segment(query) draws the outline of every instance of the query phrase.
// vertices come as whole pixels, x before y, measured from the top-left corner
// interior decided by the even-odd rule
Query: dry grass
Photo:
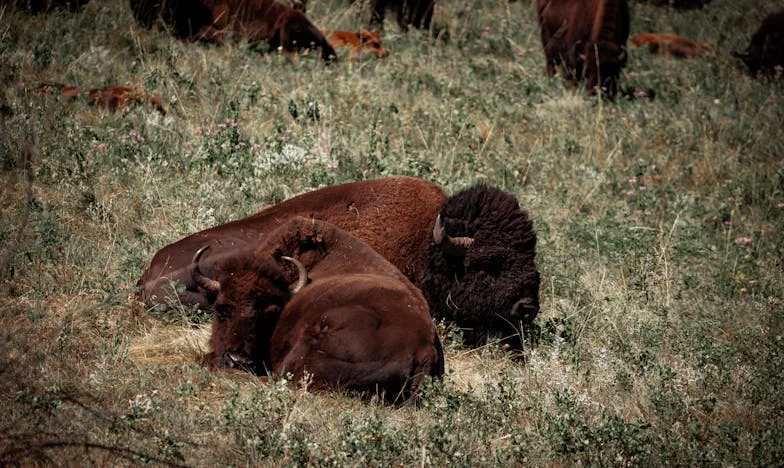
[[[633,48],[621,85],[656,90],[655,101],[603,103],[544,75],[538,33],[529,2],[440,2],[436,21],[450,27],[450,42],[433,42],[419,30],[402,35],[391,22],[383,38],[392,55],[383,61],[367,58],[326,67],[315,59],[262,54],[240,41],[220,48],[181,43],[160,30],[146,31],[135,24],[124,0],[89,3],[82,13],[31,17],[9,8],[0,10],[0,263],[2,279],[0,353],[0,464],[352,465],[777,465],[784,456],[781,383],[784,378],[784,274],[784,192],[782,83],[749,78],[727,52],[740,49],[771,3],[714,1],[705,10],[679,13],[633,2],[632,31],[671,32],[714,45],[714,52],[693,61],[668,60]],[[447,331],[447,376],[428,387],[417,405],[397,408],[338,392],[310,392],[302,384],[263,383],[241,371],[210,373],[199,365],[210,335],[207,321],[180,307],[166,313],[145,310],[131,298],[134,284],[158,248],[198,230],[254,213],[264,206],[317,187],[393,174],[423,177],[453,191],[484,179],[513,193],[534,217],[539,238],[542,307],[523,360],[514,360],[492,345],[476,350],[461,348],[457,331]],[[161,97],[170,113],[165,118],[143,107],[116,114],[24,91],[43,81],[82,85],[133,84]],[[359,29],[367,6],[328,1],[312,4],[312,17],[325,29]]]

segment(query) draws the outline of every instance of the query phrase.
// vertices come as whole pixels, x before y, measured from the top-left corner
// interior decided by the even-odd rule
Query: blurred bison
[[[537,0],[538,19],[541,27],[541,38],[546,58],[546,68],[548,76],[553,76],[558,65],[562,66],[565,76],[575,83],[584,81],[587,88],[592,91],[601,91],[611,98],[617,94],[617,83],[620,72],[627,60],[626,51],[626,44],[629,34],[629,14],[627,0]]]
[[[215,300],[215,294],[199,286],[191,277],[193,255],[200,247],[209,244],[210,248],[203,256],[200,266],[207,276],[215,276],[216,265],[256,247],[265,240],[265,235],[292,217],[299,216],[327,221],[359,238],[393,264],[423,292],[433,316],[465,328],[464,340],[467,345],[481,345],[487,337],[504,337],[506,343],[517,349],[522,346],[517,332],[521,324],[529,324],[539,312],[539,276],[535,263],[536,236],[527,213],[520,209],[514,197],[494,187],[479,185],[447,197],[440,188],[424,180],[404,177],[392,177],[383,179],[350,183],[306,193],[270,207],[252,216],[196,233],[159,250],[138,282],[140,298],[150,306],[167,302],[173,282],[183,286],[172,302],[210,307]]]
[[[86,98],[87,102],[92,105],[105,108],[113,112],[119,109],[123,109],[133,103],[137,103],[141,104],[148,103],[152,105],[161,114],[166,115],[166,111],[161,100],[157,97],[143,92],[130,87],[113,85],[97,88],[83,88],[61,85],[63,84],[44,84],[31,90],[34,92],[48,92],[55,91],[65,100],[72,101],[82,97]]]
[[[363,30],[358,32],[336,30],[338,31],[323,31],[328,41],[333,48],[345,47],[350,48],[350,57],[352,60],[354,56],[361,53],[366,53],[374,56],[377,58],[384,58],[388,56],[388,52],[382,43],[378,32]]]
[[[272,232],[253,254],[235,257],[219,265],[214,279],[202,274],[198,266],[201,249],[194,257],[193,280],[216,295],[210,343],[212,351],[206,358],[209,367],[245,366],[259,374],[285,375],[289,372],[295,382],[308,377],[312,388],[343,388],[383,394],[388,401],[402,401],[414,395],[425,376],[440,377],[444,371],[443,352],[424,297],[394,266],[357,238],[327,222],[294,217]],[[295,265],[296,276],[289,275],[283,262]]]
[[[668,6],[678,10],[683,10],[700,9],[707,5],[712,0],[642,0],[642,1],[658,6]]]
[[[19,9],[35,14],[48,12],[53,9],[63,8],[75,13],[85,4],[90,0],[0,0],[0,6],[12,5]]]
[[[641,33],[633,36],[630,40],[635,46],[640,46],[647,45],[650,52],[655,54],[664,55],[669,55],[680,58],[693,58],[703,54],[711,50],[711,45],[703,44],[672,34],[663,34]]]
[[[371,26],[378,29],[382,28],[386,10],[394,10],[396,17],[396,21],[401,29],[407,30],[409,24],[417,28],[426,29],[430,29],[433,14],[436,0],[372,0],[372,13],[370,22]]]
[[[159,16],[175,35],[187,41],[201,41],[222,44],[227,34],[235,34],[247,38],[250,42],[266,41],[272,51],[281,48],[289,52],[312,48],[321,49],[321,58],[327,62],[336,54],[322,33],[306,16],[303,12],[273,0],[130,0],[131,7],[139,23],[149,28]]]
[[[762,75],[780,77],[784,71],[784,9],[768,15],[754,34],[748,47],[741,53],[733,54],[744,62],[753,75]]]

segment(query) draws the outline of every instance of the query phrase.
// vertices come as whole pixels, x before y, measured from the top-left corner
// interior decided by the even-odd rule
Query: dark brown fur
[[[784,76],[784,8],[767,16],[752,37],[749,46],[741,53],[734,53],[736,57],[740,58],[748,68],[752,75],[763,75],[773,77],[779,77]]]
[[[417,28],[426,29],[430,29],[436,0],[372,0],[372,14],[370,24],[373,29],[382,29],[386,10],[393,10],[396,16],[396,20],[400,28],[404,30],[408,30],[408,25],[412,25]]]
[[[404,177],[392,177],[383,179],[351,183],[322,189],[298,196],[268,208],[253,216],[194,234],[159,250],[138,283],[140,296],[149,305],[164,303],[171,293],[170,284],[177,281],[186,287],[174,301],[210,307],[215,298],[195,284],[191,277],[193,255],[203,244],[212,246],[203,256],[199,266],[208,276],[214,276],[216,265],[263,242],[267,233],[294,216],[325,220],[351,233],[366,243],[394,265],[426,295],[433,316],[471,328],[464,341],[469,345],[482,345],[485,336],[513,335],[520,325],[530,323],[538,312],[538,294],[539,280],[535,264],[535,233],[526,212],[520,209],[514,197],[488,186],[480,186],[448,198],[439,187],[423,180]],[[443,215],[446,234],[450,236],[476,236],[476,241],[464,256],[451,254],[436,245],[432,234],[436,216]],[[509,341],[516,349],[522,346],[519,339]]]
[[[322,60],[330,61],[336,54],[320,30],[311,22],[303,12],[274,0],[168,0],[130,0],[132,9],[138,21],[149,28],[158,16],[170,27],[177,36],[187,41],[201,41],[222,44],[228,34],[233,34],[247,38],[251,42],[266,41],[272,50],[282,49],[289,52],[312,48],[321,49]]]
[[[537,14],[541,29],[541,38],[546,58],[546,69],[549,76],[553,76],[557,66],[561,65],[567,78],[576,83],[584,81],[587,88],[592,91],[600,90],[612,98],[616,95],[618,78],[621,70],[626,64],[626,44],[629,34],[629,12],[626,0],[537,0]]]
[[[681,58],[693,58],[703,54],[711,50],[711,45],[703,44],[672,34],[664,34],[642,33],[633,36],[630,40],[635,46],[640,46],[647,45],[651,53],[663,55],[670,55]]]
[[[90,0],[0,0],[0,6],[13,5],[17,8],[33,14],[46,13],[54,9],[63,8],[75,13],[85,4]]]
[[[243,365],[263,375],[268,369],[273,376],[291,374],[294,381],[309,377],[311,388],[343,388],[384,394],[387,400],[400,402],[414,395],[425,376],[441,377],[444,370],[443,353],[424,297],[395,267],[356,237],[326,222],[294,217],[271,233],[263,244],[249,257],[232,259],[219,267],[215,278],[221,286],[216,301],[211,340],[212,351],[207,357],[207,364],[213,367]],[[285,271],[279,259],[284,255],[298,258],[307,269],[310,282],[293,296],[288,289],[298,276]]]

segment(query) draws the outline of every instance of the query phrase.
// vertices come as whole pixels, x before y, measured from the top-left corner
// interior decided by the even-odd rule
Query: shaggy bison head
[[[434,227],[434,243],[428,248],[426,273],[420,285],[431,306],[431,312],[434,317],[456,323],[463,327],[465,344],[472,346],[480,345],[488,338],[498,338],[515,349],[521,349],[520,329],[534,320],[539,310],[539,276],[535,263],[536,236],[527,213],[520,209],[515,198],[497,188],[484,185],[478,185],[451,196],[443,205]]]
[[[203,247],[193,256],[193,278],[196,283],[216,296],[210,343],[212,351],[206,358],[208,367],[245,367],[259,374],[266,374],[264,366],[269,358],[269,341],[281,312],[291,297],[302,289],[307,281],[307,271],[299,261],[290,257],[279,256],[279,260],[294,266],[299,277],[295,282],[289,280],[283,266],[273,256],[258,258],[252,256],[231,259],[218,267],[215,279],[209,278],[200,271],[198,264],[200,256],[209,247]]]

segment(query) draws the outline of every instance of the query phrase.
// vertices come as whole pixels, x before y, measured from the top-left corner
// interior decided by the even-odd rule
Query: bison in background
[[[611,98],[616,95],[618,77],[627,60],[626,51],[626,44],[629,34],[629,14],[627,0],[537,0],[537,14],[541,29],[541,38],[546,58],[546,69],[548,76],[553,76],[558,65],[562,66],[564,74],[567,78],[576,83],[584,81],[587,88],[593,92],[601,91]]]
[[[203,275],[198,266],[201,249],[194,257],[193,279],[216,296],[210,343],[212,352],[205,357],[209,367],[242,366],[264,375],[268,369],[272,375],[284,376],[289,372],[295,382],[309,377],[311,388],[342,388],[383,394],[389,402],[402,401],[415,395],[425,376],[440,377],[444,371],[443,352],[424,297],[398,269],[357,238],[327,222],[294,217],[272,232],[252,255],[236,257],[219,264],[214,279]],[[296,266],[296,276],[289,275],[282,262]]]
[[[102,107],[112,112],[122,109],[128,106],[132,103],[137,103],[141,104],[148,103],[152,105],[155,109],[163,115],[166,115],[166,111],[160,99],[155,96],[135,89],[130,87],[113,85],[97,88],[82,88],[62,85],[58,83],[52,84],[44,84],[30,91],[41,93],[55,91],[64,99],[68,101],[73,101],[79,98],[80,96],[86,98],[87,102],[93,106]]]
[[[500,337],[514,349],[521,349],[520,327],[529,324],[539,312],[539,276],[535,262],[536,235],[527,213],[519,207],[514,197],[494,187],[478,185],[449,197],[437,186],[424,180],[405,177],[390,177],[329,187],[303,194],[267,208],[252,216],[193,234],[159,250],[137,284],[139,297],[148,305],[167,304],[173,282],[184,286],[173,300],[174,304],[196,304],[210,308],[216,295],[193,281],[191,274],[194,267],[191,260],[198,249],[208,244],[212,247],[201,258],[200,269],[214,278],[216,265],[234,256],[242,256],[264,241],[267,234],[295,215],[327,221],[361,239],[399,269],[411,282],[422,290],[433,316],[465,329],[464,344],[474,346],[484,344],[486,337]]]
[[[0,6],[12,5],[21,10],[34,14],[45,13],[58,8],[63,8],[73,12],[77,11],[90,0],[0,0]]]
[[[372,0],[372,11],[370,23],[371,27],[375,29],[382,29],[386,10],[390,10],[394,11],[397,23],[401,29],[406,31],[409,24],[419,29],[430,29],[436,0]]]
[[[741,53],[732,54],[742,60],[748,68],[752,75],[762,75],[774,77],[781,77],[784,73],[784,8],[767,16],[752,37],[749,46]]]
[[[229,33],[248,38],[250,42],[266,41],[271,51],[281,48],[289,53],[304,49],[321,49],[321,58],[325,61],[329,61],[337,55],[322,33],[306,16],[303,12],[282,4],[274,0],[130,0],[131,8],[140,24],[150,27],[158,16],[168,26],[177,37],[187,41],[199,41],[222,44]]]
[[[647,45],[650,52],[655,54],[664,55],[669,55],[680,58],[693,58],[712,50],[711,45],[703,44],[672,34],[663,34],[641,33],[633,36],[630,40],[635,46],[640,46]]]
[[[366,53],[372,55],[377,58],[384,58],[388,56],[388,52],[382,43],[379,33],[375,31],[360,30],[359,32],[343,31],[324,31],[325,36],[332,47],[337,48],[343,47],[350,48],[350,60],[360,53]]]
[[[685,10],[700,9],[707,5],[712,0],[640,0],[657,6],[668,6],[678,10]]]

